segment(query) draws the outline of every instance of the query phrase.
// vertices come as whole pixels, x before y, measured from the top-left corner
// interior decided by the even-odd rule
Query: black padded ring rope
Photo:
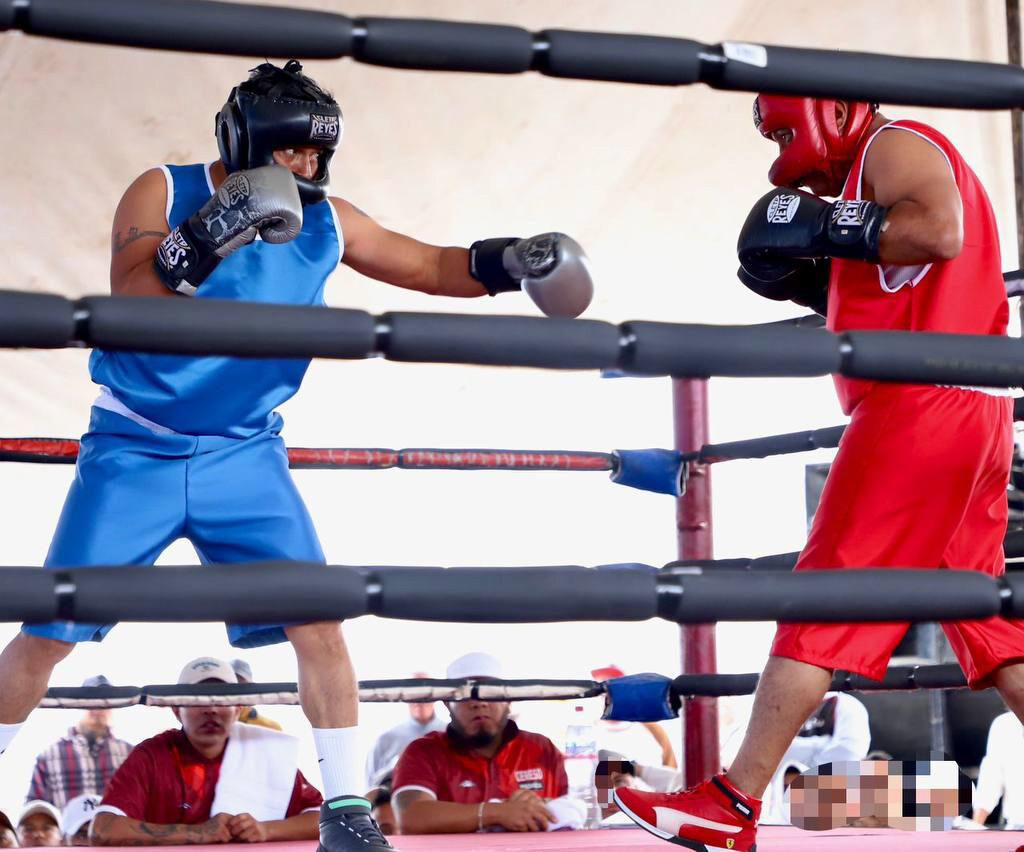
[[[548,29],[532,33],[520,27],[438,20],[362,17],[250,4],[173,0],[0,0],[0,31],[15,28],[29,34],[87,42],[238,55],[325,58],[350,56],[358,62],[397,68],[511,74],[533,71],[556,77],[661,85],[705,84],[722,90],[764,91],[916,105],[974,109],[1006,109],[1024,106],[1024,68],[1003,64],[784,47],[732,42],[705,44],[684,38]]]
[[[94,624],[120,621],[257,623],[348,619],[370,614],[386,618],[473,623],[539,623],[588,620],[643,621],[657,616],[678,623],[699,624],[723,621],[846,622],[971,620],[995,616],[1024,617],[1024,575],[1013,573],[996,579],[974,571],[869,568],[827,572],[747,573],[681,568],[661,572],[649,566],[556,566],[519,568],[345,567],[283,561],[197,567],[97,567],[48,571],[35,568],[0,568],[0,621],[42,622],[69,617]],[[248,594],[236,594],[242,581]]]
[[[851,377],[892,381],[1011,387],[1024,385],[1024,349],[1016,339],[992,336],[872,331],[837,334],[782,326],[712,326],[636,321],[615,325],[606,322],[532,317],[404,313],[389,313],[377,317],[355,310],[190,299],[90,297],[75,302],[56,296],[7,291],[0,293],[0,347],[59,348],[76,345],[118,350],[279,358],[314,357],[353,359],[379,354],[391,360],[533,367],[552,369],[618,369],[644,375],[761,377],[776,376],[805,377],[836,373]]]

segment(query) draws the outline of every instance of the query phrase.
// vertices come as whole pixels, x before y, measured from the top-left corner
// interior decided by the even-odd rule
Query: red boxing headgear
[[[863,102],[850,102],[846,122],[841,131],[837,126],[835,108],[836,100],[761,94],[754,101],[754,123],[759,132],[767,138],[779,130],[792,130],[793,138],[770,167],[769,178],[773,185],[781,187],[793,186],[812,173],[821,171],[837,183],[844,181],[857,150],[876,113],[877,105]]]

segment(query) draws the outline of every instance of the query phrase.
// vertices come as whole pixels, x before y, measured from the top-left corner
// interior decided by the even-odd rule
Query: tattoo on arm
[[[169,836],[174,834],[178,831],[179,826],[175,824],[159,824],[140,821],[134,828],[140,833],[155,838],[160,838]]]
[[[117,231],[114,236],[113,243],[113,253],[118,254],[130,244],[140,239],[148,237],[158,237],[162,238],[168,235],[164,232],[158,231],[140,231],[137,226],[132,226],[128,229],[127,236],[122,236],[122,231]]]
[[[161,824],[129,819],[127,826],[133,837],[113,838],[104,833],[93,832],[94,842],[123,846],[142,846],[165,845],[169,842],[177,844],[207,844],[218,828],[208,822],[194,825],[180,824]]]

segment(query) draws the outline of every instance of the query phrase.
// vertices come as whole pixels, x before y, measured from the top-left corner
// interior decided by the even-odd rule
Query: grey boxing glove
[[[574,239],[562,233],[547,233],[528,238],[497,238],[475,242],[470,250],[470,274],[483,285],[490,295],[521,289],[525,291],[545,315],[553,317],[577,317],[588,307],[593,295],[593,285],[585,253]]]
[[[294,239],[302,229],[303,213],[298,190],[293,174],[283,166],[273,165],[231,173],[204,206],[174,229],[160,244],[154,262],[156,272],[168,288],[184,295],[193,295],[224,257],[255,240],[257,233],[268,243],[283,243]]]

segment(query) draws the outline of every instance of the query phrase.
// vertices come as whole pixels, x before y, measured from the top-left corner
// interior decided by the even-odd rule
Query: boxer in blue
[[[320,306],[326,280],[340,261],[371,278],[436,296],[473,297],[524,289],[548,315],[576,316],[588,306],[593,289],[581,248],[566,235],[486,239],[467,248],[431,246],[386,229],[350,203],[327,194],[330,161],[342,135],[343,117],[336,101],[291,61],[281,68],[265,62],[232,92],[215,121],[220,160],[210,165],[167,166],[146,171],[127,189],[116,211],[112,231],[111,285],[114,295],[171,298],[209,298]],[[108,564],[152,564],[173,540],[188,538],[204,562],[233,563],[272,559],[325,561],[311,518],[290,476],[277,407],[297,392],[309,361],[177,356],[95,351],[90,361],[91,377],[101,388],[46,563],[51,568]],[[244,648],[290,640],[297,654],[300,702],[313,728],[327,799],[321,814],[321,848],[327,852],[392,848],[371,818],[357,756],[357,682],[338,622],[293,625],[229,625],[231,644]],[[0,657],[0,755],[44,694],[53,668],[80,641],[100,641],[112,625],[60,622],[24,627]],[[150,837],[140,823],[139,842]]]

